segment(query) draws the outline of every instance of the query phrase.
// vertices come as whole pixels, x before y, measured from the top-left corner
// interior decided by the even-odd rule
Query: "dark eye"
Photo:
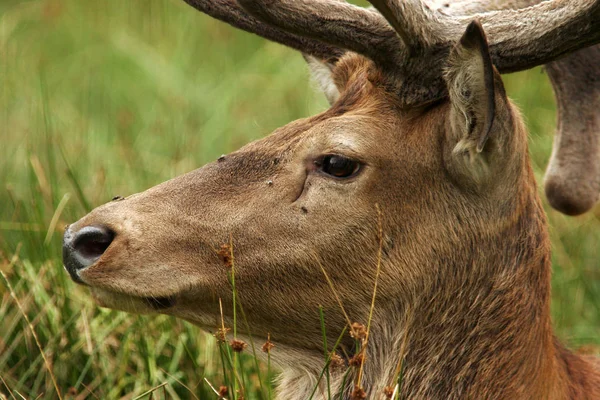
[[[337,178],[347,178],[357,173],[361,165],[358,161],[339,155],[326,155],[314,162],[322,172]]]

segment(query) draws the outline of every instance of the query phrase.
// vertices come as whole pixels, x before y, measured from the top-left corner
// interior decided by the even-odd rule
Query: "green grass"
[[[323,97],[312,89],[302,58],[295,52],[234,29],[194,11],[180,1],[156,0],[86,2],[78,0],[1,0],[0,5],[0,269],[8,276],[49,360],[61,390],[100,399],[133,398],[166,382],[153,395],[158,398],[217,398],[204,380],[205,376],[215,387],[224,384],[218,346],[215,340],[189,324],[167,317],[142,317],[96,308],[85,290],[70,281],[61,264],[61,228],[112,197],[140,191],[206,163],[297,118],[315,114],[327,106]],[[586,344],[600,345],[600,225],[598,212],[572,219],[548,209],[554,251],[553,315],[558,336],[574,348]],[[0,395],[30,398],[56,399],[52,382],[25,319],[8,292],[6,283],[0,279],[0,378]],[[539,182],[550,154],[555,122],[554,102],[546,76],[537,70],[506,77],[508,92],[522,108],[530,127],[532,156]],[[261,398],[255,362],[247,356],[242,360],[249,398]]]

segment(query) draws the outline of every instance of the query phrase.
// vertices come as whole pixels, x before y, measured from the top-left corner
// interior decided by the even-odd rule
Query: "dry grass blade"
[[[165,370],[163,368],[159,368],[162,372],[188,390],[190,394],[194,399],[199,400],[200,400],[191,389],[177,378],[174,376],[170,374]]]
[[[83,383],[81,383],[81,384],[90,395],[94,397],[94,398],[99,400],[99,397],[93,392],[92,388],[87,385]],[[84,394],[85,397],[83,398],[87,398],[88,397]]]
[[[132,399],[133,400],[138,400],[144,397],[145,396],[150,395],[155,391],[167,385],[168,383],[169,382],[165,382],[161,384],[152,388],[145,392],[139,395]]]
[[[58,398],[62,400],[62,395],[57,383],[57,381],[52,369],[51,365],[43,350],[36,332],[21,304],[18,299],[8,278],[1,269],[0,273],[8,289],[11,296],[15,302],[21,314],[25,320],[31,332],[37,347],[44,361],[44,363],[50,375],[52,382],[57,394]],[[8,267],[8,270],[12,268],[18,259],[18,255],[22,244],[19,244],[11,261]]]
[[[56,226],[63,211],[70,198],[70,194],[66,193],[61,200],[58,205],[54,213],[50,222],[44,242],[44,246],[50,244],[53,235],[56,229]]]
[[[377,265],[374,283],[373,293],[370,308],[365,338],[362,349],[364,355],[364,359],[360,366],[359,372],[357,378],[356,384],[358,387],[362,387],[361,383],[363,374],[366,357],[366,350],[369,340],[370,330],[376,297],[378,284],[381,268],[382,249],[383,241],[382,212],[379,205],[375,204],[378,220],[378,228],[379,244],[377,260]]]
[[[45,202],[48,204],[52,204],[52,194],[51,187],[44,171],[44,169],[37,155],[31,155],[30,158],[30,163],[38,182],[39,187]]]
[[[25,398],[22,394],[15,390],[15,393],[23,400],[29,400]]]
[[[313,256],[318,264],[326,279],[337,301],[350,329],[352,329],[352,324],[348,315],[346,312],[342,302],[331,280],[324,267],[315,253],[313,253]]]
[[[2,377],[0,374],[0,380],[6,388],[11,397],[16,400],[15,396],[14,395],[10,389],[8,385]]]
[[[219,298],[219,303],[221,322],[221,330],[225,336],[226,331],[227,333],[224,322],[224,318],[222,302],[221,298]]]
[[[220,395],[218,391],[215,388],[208,380],[207,378],[204,378],[204,380],[206,383],[211,389],[218,397],[220,399],[226,400],[226,398]]]

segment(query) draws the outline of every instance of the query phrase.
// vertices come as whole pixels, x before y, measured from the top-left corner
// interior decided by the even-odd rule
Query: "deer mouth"
[[[139,296],[95,287],[91,287],[91,293],[94,300],[99,306],[124,311],[145,314],[156,312],[163,312],[174,307],[177,303],[177,295],[157,296]]]
[[[142,299],[147,305],[155,310],[162,310],[173,307],[176,303],[175,296],[167,296],[163,297],[146,297]]]

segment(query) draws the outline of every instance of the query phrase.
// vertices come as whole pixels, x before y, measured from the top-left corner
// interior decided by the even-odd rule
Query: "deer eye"
[[[315,161],[315,165],[324,173],[337,178],[347,178],[356,174],[359,170],[361,165],[358,161],[339,155],[326,155]]]

